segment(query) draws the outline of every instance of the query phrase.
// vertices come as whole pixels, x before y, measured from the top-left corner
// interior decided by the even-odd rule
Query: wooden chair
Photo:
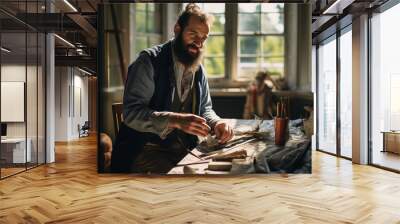
[[[113,104],[112,105],[112,110],[114,126],[115,134],[116,135],[118,134],[119,128],[123,121],[123,104],[121,103],[115,103]]]
[[[80,124],[78,124],[78,130],[79,138],[84,137],[90,136],[89,135],[90,126],[89,121],[85,121],[84,125],[80,126]]]

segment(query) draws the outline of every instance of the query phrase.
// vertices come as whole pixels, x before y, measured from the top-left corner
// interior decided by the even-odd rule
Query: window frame
[[[257,35],[265,37],[272,36],[278,36],[282,37],[285,42],[285,36],[286,30],[284,29],[282,33],[263,33],[261,24],[262,14],[268,13],[261,10],[259,11],[260,19],[260,32],[251,34],[240,34],[238,29],[239,11],[239,3],[225,3],[225,29],[224,27],[225,32],[221,34],[210,34],[210,36],[219,36],[223,35],[225,38],[225,50],[224,54],[225,60],[224,64],[225,66],[225,73],[223,77],[207,77],[211,88],[239,88],[246,87],[253,79],[239,79],[239,45],[238,41],[240,36],[247,35]],[[279,57],[283,59],[283,73],[281,77],[285,77],[285,43],[284,41],[283,51],[283,55]],[[278,14],[282,13],[284,16],[286,7],[284,5],[283,12],[270,12]],[[181,3],[181,9],[183,8],[185,3]],[[260,54],[257,58],[264,58]],[[285,18],[283,22],[285,25]],[[264,4],[263,2],[258,4]]]
[[[163,5],[158,3],[135,3],[137,4],[133,4],[134,8],[135,16],[133,17],[135,26],[134,29],[134,33],[136,37],[145,38],[146,38],[146,43],[148,47],[152,46],[150,39],[153,38],[159,38],[160,42],[160,43],[164,41],[163,36],[163,31],[162,26],[164,25],[163,22]],[[149,32],[148,29],[148,19],[147,19],[150,13],[157,14],[157,8],[158,6],[158,11],[160,22],[159,20],[160,25],[159,32]],[[137,24],[136,17],[136,13],[139,12],[145,13],[145,32],[141,31],[138,31],[136,25]],[[134,48],[134,54],[137,56],[139,52],[140,51],[144,49],[137,49],[137,46],[135,41]],[[146,10],[139,9],[137,8],[138,4],[144,4],[146,8],[144,9]],[[149,8],[149,4],[154,4],[154,11],[150,11]]]
[[[341,54],[340,50],[341,36],[348,32],[352,32],[352,22],[347,19],[351,17],[345,17],[342,22],[343,22],[343,26],[339,28],[333,33],[321,39],[319,39],[315,45],[316,47],[315,55],[316,59],[316,104],[316,108],[320,108],[319,91],[318,91],[320,83],[320,77],[319,66],[320,68],[319,59],[320,55],[318,50],[321,44],[326,44],[327,42],[334,41],[336,42],[336,62],[335,60],[336,68],[336,109],[335,107],[336,113],[336,135],[335,139],[336,143],[336,152],[333,153],[321,148],[320,149],[319,137],[320,133],[319,126],[320,119],[318,110],[316,110],[316,151],[325,153],[341,158],[352,161],[352,158],[343,155],[341,147],[341,120],[340,116],[341,108],[340,109],[341,101],[340,97],[341,95],[340,83],[341,81],[341,65],[340,67]]]
[[[266,58],[271,59],[273,58],[282,59],[283,63],[283,72],[281,76],[274,76],[276,75],[271,76],[272,78],[277,77],[284,77],[285,61],[285,44],[283,41],[283,54],[281,55],[274,55],[268,56],[264,55],[263,48],[263,41],[260,42],[260,46],[261,50],[260,53],[250,56],[244,55],[246,56],[241,55],[240,52],[240,48],[237,52],[237,56],[238,60],[241,58],[257,58],[259,61],[261,58],[261,62],[257,63],[258,65]],[[238,33],[237,37],[240,38],[240,37],[253,36],[264,38],[273,37],[281,37],[285,42],[285,38],[284,34],[264,34],[260,33],[248,34],[240,34]],[[240,69],[240,62],[237,63],[237,68],[236,68],[239,73]],[[250,81],[247,79],[240,79],[239,76],[235,78],[237,79],[235,80],[241,80]],[[238,49],[239,45],[238,43]],[[245,76],[247,75],[242,75]]]
[[[378,163],[374,160],[374,150],[373,125],[373,106],[374,108],[373,99],[374,89],[372,84],[373,80],[374,72],[374,56],[374,41],[375,41],[373,33],[374,28],[373,23],[374,17],[380,14],[384,13],[388,10],[397,5],[400,4],[397,0],[389,0],[368,12],[368,19],[367,17],[368,27],[367,33],[366,35],[368,39],[368,60],[367,64],[368,68],[367,67],[368,81],[367,85],[368,91],[368,106],[367,104],[368,110],[367,115],[368,123],[367,127],[368,131],[367,142],[368,142],[367,153],[368,157],[367,160],[367,164],[371,166],[397,173],[400,173],[400,169],[393,168],[387,165]]]
[[[211,37],[222,37],[224,38],[224,42],[225,48],[226,49],[226,45],[227,41],[226,36],[226,5],[228,4],[224,4],[225,9],[224,13],[210,13],[213,15],[223,15],[225,19],[225,23],[224,30],[223,32],[216,32],[214,33],[210,32],[209,35],[207,42],[210,38]],[[223,55],[214,55],[204,56],[203,60],[203,64],[205,64],[205,59],[210,58],[223,58],[224,60],[224,74],[223,72],[222,76],[212,77],[208,77],[209,80],[216,79],[222,79],[226,77],[226,55],[227,57],[226,50],[223,52]],[[208,3],[200,3],[203,4],[203,5]],[[207,47],[207,43],[206,41],[206,45]],[[216,17],[213,18],[216,19]]]
[[[267,32],[263,31],[263,15],[275,14],[278,15],[283,15],[283,26],[285,22],[284,16],[285,12],[285,6],[283,5],[282,11],[263,11],[262,6],[263,3],[253,3],[256,4],[261,4],[260,10],[256,12],[241,12],[237,8],[236,15],[239,21],[240,14],[245,15],[251,15],[255,13],[259,16],[259,29],[254,32],[250,31],[240,32],[239,29],[239,22],[237,28],[237,33],[236,33],[238,40],[242,37],[251,36],[255,36],[261,40],[259,48],[260,47],[261,51],[257,54],[250,56],[244,56],[240,54],[240,49],[236,52],[238,60],[236,67],[239,75],[240,69],[240,58],[255,58],[260,61],[256,63],[257,65],[257,69],[259,69],[265,59],[274,59],[272,58],[282,59],[283,67],[281,76],[272,76],[272,78],[276,77],[279,78],[285,76],[284,72],[285,68],[285,31],[284,26],[283,28],[283,32]],[[262,38],[267,38],[270,37],[278,37],[282,38],[283,42],[283,50],[282,55],[276,55],[268,56],[264,55]],[[241,76],[244,77],[240,79],[238,74],[235,80],[247,82],[253,80],[245,78],[251,75],[246,74]],[[237,41],[238,49],[239,47],[239,41]],[[242,2],[237,4],[243,4]]]

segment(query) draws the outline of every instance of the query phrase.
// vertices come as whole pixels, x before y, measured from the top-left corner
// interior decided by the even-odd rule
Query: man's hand
[[[221,120],[217,122],[214,127],[214,131],[216,135],[216,138],[219,139],[219,143],[225,143],[233,138],[234,135],[232,127],[224,121],[222,120]]]
[[[171,128],[176,128],[181,130],[185,132],[186,133],[203,137],[207,136],[210,130],[211,130],[209,126],[206,124],[206,120],[203,118],[199,116],[193,114],[179,113],[175,113],[171,112],[169,115],[169,125],[167,125]]]

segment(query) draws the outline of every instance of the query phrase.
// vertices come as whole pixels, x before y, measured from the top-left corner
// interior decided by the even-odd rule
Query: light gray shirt
[[[183,64],[179,62],[173,53],[174,70],[176,82],[176,90],[178,94],[180,102],[184,102],[190,90],[193,86],[194,79],[194,75],[195,71],[190,70],[190,68],[186,68]]]

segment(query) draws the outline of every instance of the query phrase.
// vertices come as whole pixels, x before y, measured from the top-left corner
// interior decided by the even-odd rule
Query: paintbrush
[[[205,160],[194,153],[190,150],[186,148],[186,151],[193,156],[201,160]]]

